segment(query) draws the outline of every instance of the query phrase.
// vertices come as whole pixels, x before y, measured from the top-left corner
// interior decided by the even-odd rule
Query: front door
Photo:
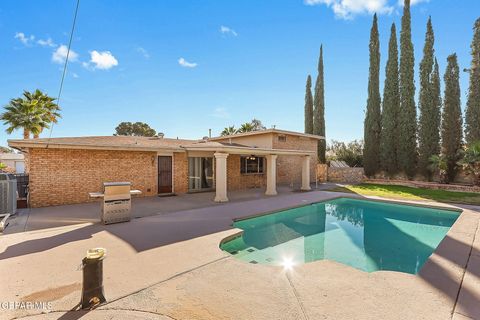
[[[167,193],[172,193],[172,156],[158,156],[158,194]]]

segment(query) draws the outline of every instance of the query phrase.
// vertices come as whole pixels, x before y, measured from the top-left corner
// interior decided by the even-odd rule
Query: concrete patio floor
[[[56,206],[52,207],[29,209],[19,209],[18,215],[12,216],[9,220],[9,225],[3,234],[10,234],[20,232],[37,230],[86,223],[96,223],[100,221],[100,201],[83,204]],[[223,203],[214,203],[215,192],[200,192],[202,193],[180,194],[180,195],[156,197],[133,197],[132,202],[132,218],[138,218],[167,213],[223,205]],[[265,195],[265,189],[258,188],[241,191],[229,192],[229,203],[241,202],[247,200],[272,198]],[[285,195],[299,192],[289,186],[278,186],[277,191],[279,195]],[[323,183],[316,186],[312,183],[312,188],[316,190],[323,190],[335,187],[338,184],[328,183]]]
[[[211,204],[211,194],[196,194],[183,197],[135,199],[135,215],[145,216],[127,223],[104,226],[98,223],[99,203],[47,208],[31,210],[24,222],[20,219],[10,228],[10,234],[0,235],[0,301],[52,301],[53,308],[43,315],[37,310],[2,310],[1,318],[26,317],[32,319],[315,319],[480,319],[480,208],[465,206],[461,215],[437,249],[417,275],[386,271],[366,273],[332,261],[325,260],[296,266],[291,272],[278,267],[240,262],[218,248],[221,240],[240,231],[231,227],[233,219],[338,197],[343,194],[320,191],[293,193],[286,188],[277,197],[264,197],[258,190],[230,195],[231,203]],[[107,303],[92,312],[69,312],[79,303],[82,274],[78,267],[87,249],[92,247],[105,247],[108,251],[104,266],[104,283]]]

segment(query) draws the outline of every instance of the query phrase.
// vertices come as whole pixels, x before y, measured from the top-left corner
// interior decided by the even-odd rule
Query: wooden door
[[[172,193],[172,156],[158,156],[158,194],[165,193]]]

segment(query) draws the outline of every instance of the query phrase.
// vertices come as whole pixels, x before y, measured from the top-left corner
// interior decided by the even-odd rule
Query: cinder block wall
[[[301,150],[307,150],[314,151],[315,155],[310,158],[310,176],[311,182],[314,182],[316,177],[316,166],[318,162],[318,159],[316,155],[317,149],[317,140],[311,138],[295,136],[290,135],[286,135],[286,141],[279,141],[279,134],[273,134],[273,148],[276,149]],[[297,185],[301,183],[302,157],[298,156],[278,156],[277,161],[277,184],[288,184],[293,183]]]
[[[31,148],[29,152],[30,196],[30,207],[36,207],[80,203],[91,201],[88,196],[89,192],[102,192],[103,182],[126,181],[132,182],[132,188],[142,190],[142,196],[148,196],[157,194],[157,159],[156,152],[145,152],[90,150],[56,149],[45,149]]]

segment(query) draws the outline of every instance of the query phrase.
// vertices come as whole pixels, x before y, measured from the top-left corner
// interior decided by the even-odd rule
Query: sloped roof
[[[126,150],[131,149],[138,150],[155,151],[160,149],[179,150],[184,150],[180,147],[185,144],[190,144],[196,142],[196,140],[176,139],[153,137],[118,136],[91,136],[89,137],[70,137],[54,138],[28,139],[8,140],[8,144],[12,147],[21,148],[45,148],[49,147],[62,148],[77,148],[100,149],[113,149]]]

